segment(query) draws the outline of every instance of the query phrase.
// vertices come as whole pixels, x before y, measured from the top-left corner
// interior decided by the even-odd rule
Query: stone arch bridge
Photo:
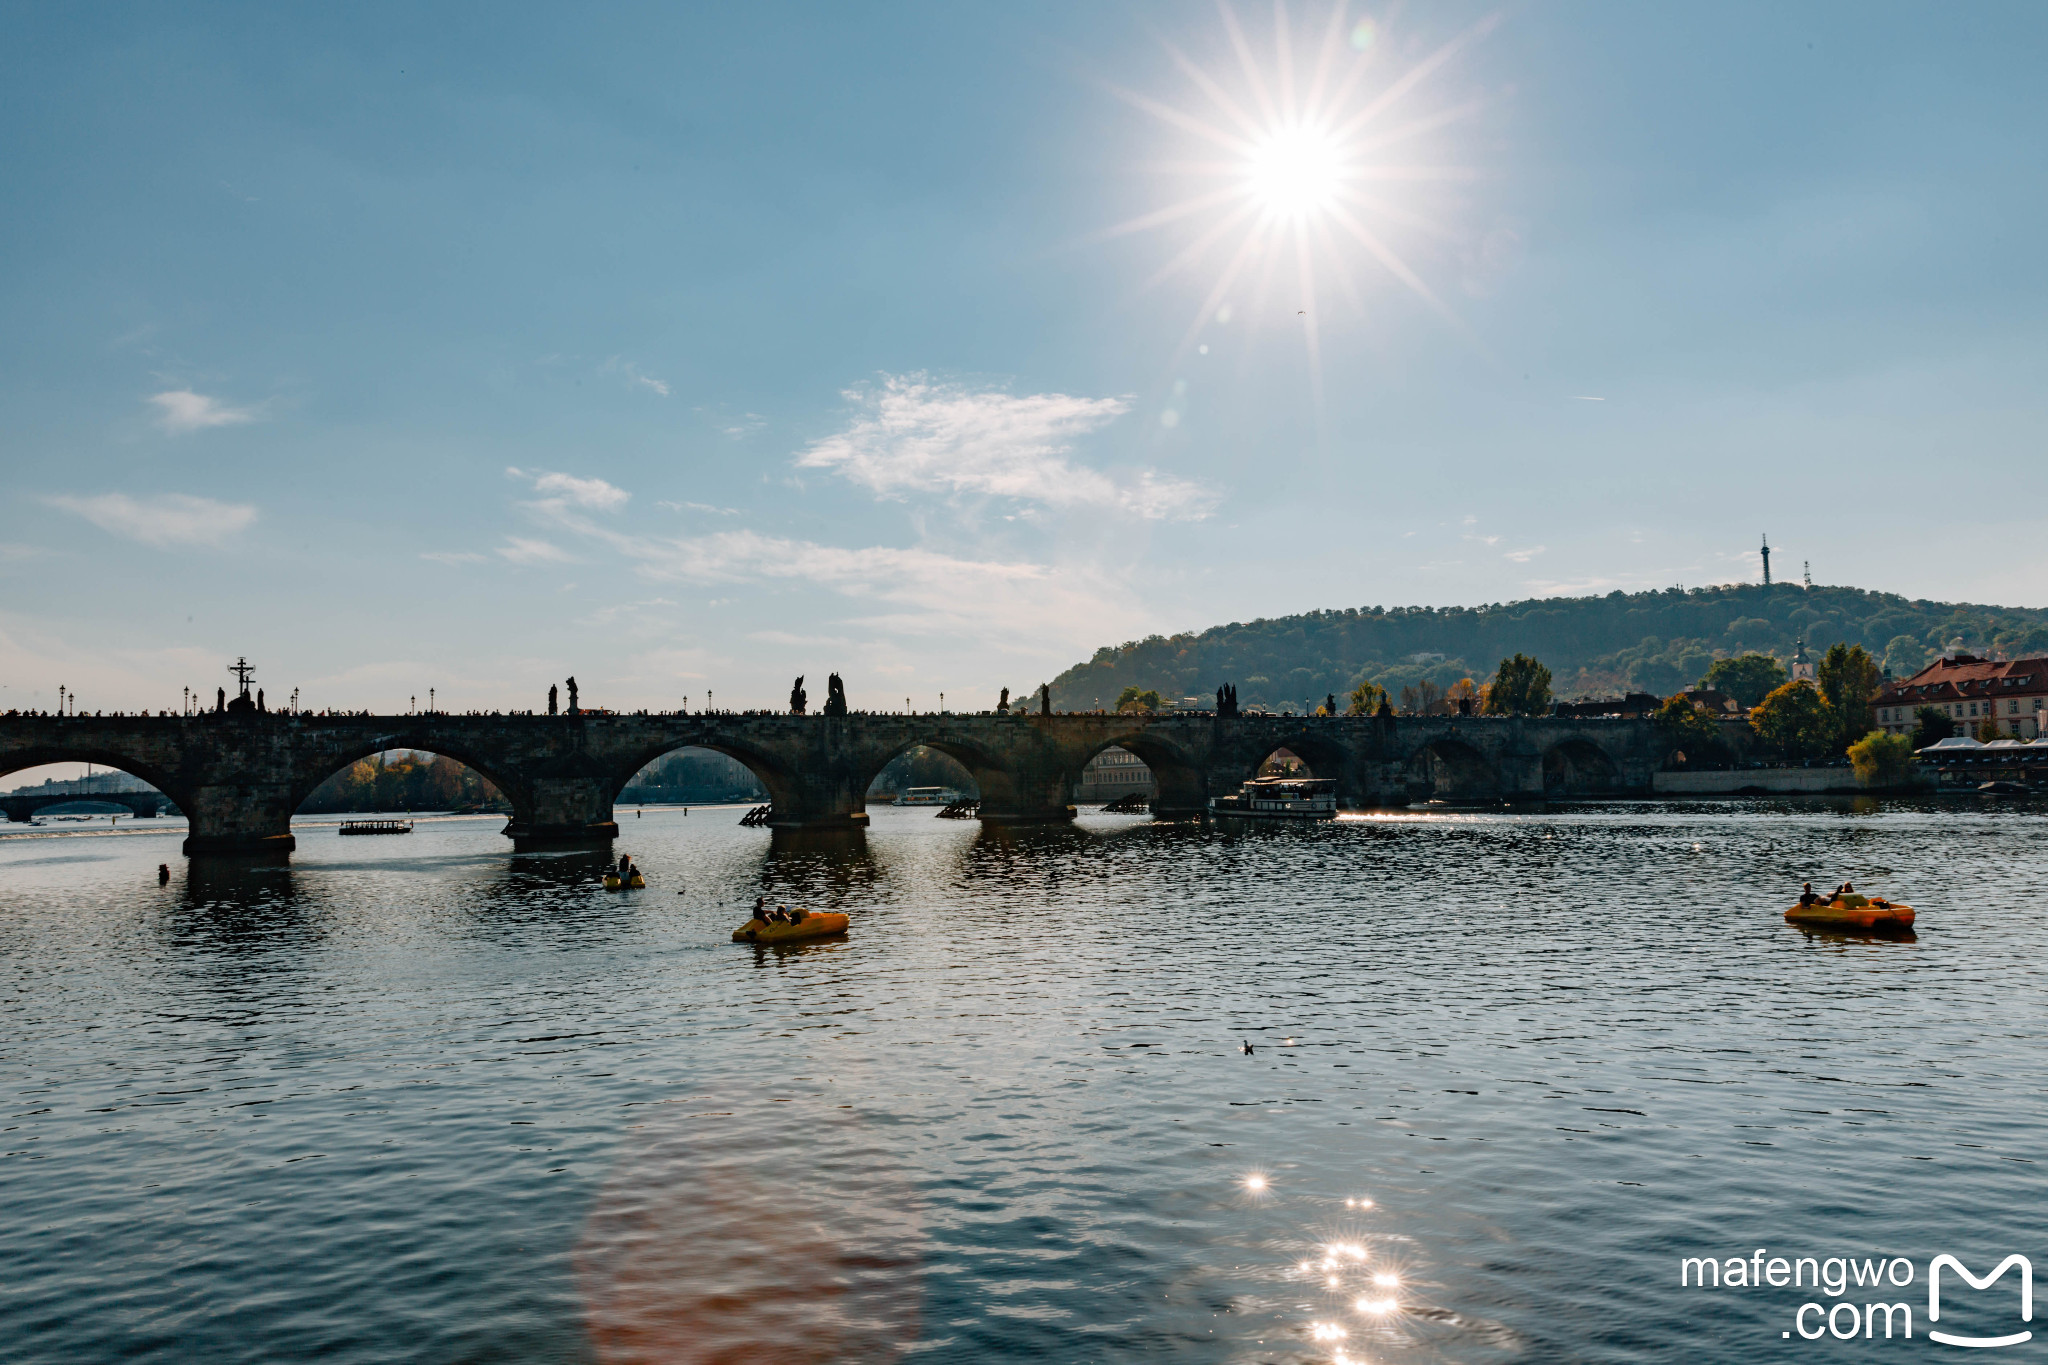
[[[267,713],[118,717],[0,717],[0,776],[42,764],[82,760],[127,771],[166,793],[191,821],[186,853],[290,850],[290,816],[322,780],[361,758],[391,749],[423,750],[457,759],[492,780],[514,810],[504,832],[521,848],[602,842],[616,835],[613,801],[632,776],[649,762],[681,747],[702,747],[726,754],[750,768],[773,797],[772,827],[847,828],[866,824],[865,792],[886,763],[914,745],[925,744],[959,760],[979,783],[983,821],[1018,824],[1069,820],[1080,770],[1095,753],[1117,744],[1138,755],[1154,772],[1156,814],[1167,819],[1200,815],[1212,796],[1233,792],[1277,748],[1294,752],[1318,776],[1336,780],[1341,803],[1351,807],[1404,805],[1417,800],[1492,801],[1603,794],[1646,794],[1672,748],[1651,722],[1614,719],[1459,717],[1323,717],[997,713],[900,715],[662,714],[331,716]]]

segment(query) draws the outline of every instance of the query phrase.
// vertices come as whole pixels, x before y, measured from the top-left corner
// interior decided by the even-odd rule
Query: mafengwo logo
[[[1915,1282],[1918,1270],[1908,1258],[1771,1257],[1760,1247],[1750,1257],[1712,1258],[1694,1257],[1681,1259],[1681,1287],[1711,1289],[1810,1288],[1835,1300],[1831,1303],[1808,1301],[1793,1312],[1793,1325],[1780,1336],[1806,1339],[1910,1339],[1914,1336],[1913,1307],[1909,1301],[1857,1301],[1866,1296],[1893,1294]],[[1950,1272],[1950,1307],[1957,1308],[1957,1278],[1973,1290],[1989,1291],[2011,1271],[2018,1291],[2017,1321],[2032,1322],[2033,1286],[2031,1261],[2021,1254],[2008,1255],[1983,1277],[1975,1274],[1953,1254],[1937,1254],[1927,1266],[1926,1337],[1939,1344],[1973,1348],[2016,1346],[2032,1339],[2030,1328],[1991,1335],[1967,1335],[1941,1330],[1944,1272]],[[1985,1321],[1986,1304],[1972,1306],[1972,1316]]]
[[[2020,1318],[2024,1321],[2032,1321],[2032,1263],[2025,1257],[2017,1254],[2009,1255],[1989,1274],[1981,1278],[1972,1274],[1956,1257],[1944,1253],[1934,1258],[1929,1267],[1929,1289],[1928,1316],[1930,1324],[1940,1318],[1941,1273],[1945,1267],[1953,1270],[1974,1289],[1986,1290],[2010,1269],[2017,1267],[2020,1292]],[[1928,1334],[1931,1339],[1944,1344],[1972,1347],[1996,1347],[2020,1344],[2031,1339],[2031,1330],[2024,1330],[1997,1337],[1966,1337],[1952,1335],[1930,1328]]]

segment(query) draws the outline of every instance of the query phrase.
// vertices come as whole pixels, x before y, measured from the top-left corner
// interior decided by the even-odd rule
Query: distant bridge
[[[518,849],[600,843],[617,835],[612,803],[631,778],[651,761],[683,746],[717,750],[747,766],[773,797],[773,828],[851,828],[866,825],[865,793],[885,764],[915,745],[927,745],[960,761],[979,784],[984,823],[1023,824],[1069,820],[1079,771],[1095,753],[1116,744],[1134,753],[1153,770],[1156,816],[1199,816],[1211,797],[1233,791],[1277,749],[1291,750],[1318,776],[1335,779],[1341,804],[1350,807],[1404,805],[1419,800],[1489,801],[1648,793],[1672,746],[1652,722],[1611,719],[1467,717],[1328,717],[1010,713],[816,716],[732,713],[527,716],[324,716],[250,712],[158,717],[0,717],[0,776],[37,765],[81,761],[127,771],[169,796],[191,821],[186,853],[290,850],[290,816],[321,781],[365,756],[394,749],[423,750],[457,759],[493,781],[513,805],[505,831]]]
[[[23,793],[0,796],[0,806],[9,822],[27,822],[38,812],[52,806],[89,803],[124,807],[139,817],[154,817],[171,804],[160,792]]]

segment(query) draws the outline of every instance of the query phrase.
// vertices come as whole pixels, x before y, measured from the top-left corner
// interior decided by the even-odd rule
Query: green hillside
[[[1666,694],[1696,682],[1715,658],[1757,650],[1789,660],[1800,638],[1814,654],[1835,642],[1860,643],[1902,677],[1960,640],[1970,649],[2048,653],[2048,610],[1930,602],[1852,588],[1740,585],[1579,598],[1549,598],[1476,607],[1355,608],[1224,625],[1203,631],[1107,646],[1051,681],[1054,704],[1061,709],[1108,707],[1127,684],[1168,695],[1211,697],[1219,682],[1237,682],[1241,704],[1280,708],[1347,692],[1367,678],[1395,692],[1426,678],[1444,687],[1468,675],[1484,683],[1501,659],[1520,650],[1550,666],[1557,696],[1600,695],[1632,688]]]

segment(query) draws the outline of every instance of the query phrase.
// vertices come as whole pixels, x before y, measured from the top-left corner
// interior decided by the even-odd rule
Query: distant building
[[[2043,734],[2048,710],[2048,656],[2006,661],[1986,660],[1963,652],[1942,658],[1906,679],[1886,681],[1874,704],[1876,725],[1887,733],[1905,734],[1917,728],[1917,709],[1930,705],[1954,720],[1966,736],[1988,721],[1996,724],[2001,737],[2033,739]]]
[[[1791,681],[1802,681],[1815,682],[1815,667],[1806,652],[1803,637],[1798,640],[1794,658],[1791,665]]]
[[[1097,754],[1084,766],[1074,799],[1080,804],[1105,803],[1133,794],[1154,795],[1154,785],[1151,771],[1137,755],[1122,747],[1112,746]]]
[[[12,790],[11,795],[88,795],[102,793],[143,793],[157,790],[153,786],[125,772],[113,770],[68,780],[46,779],[43,783],[23,785]]]
[[[1720,690],[1696,687],[1687,689],[1682,694],[1697,707],[1719,716],[1746,717],[1747,711],[1736,698]]]

